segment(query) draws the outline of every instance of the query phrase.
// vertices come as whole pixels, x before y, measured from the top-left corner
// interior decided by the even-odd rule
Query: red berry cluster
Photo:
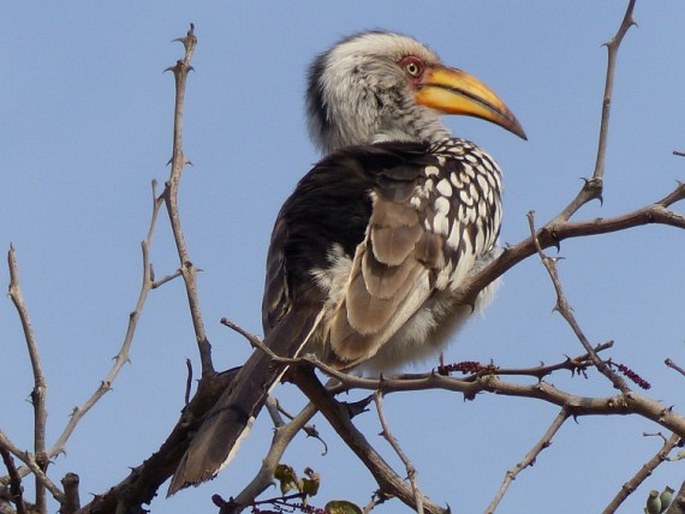
[[[641,377],[634,371],[628,367],[622,364],[614,364],[620,373],[621,372],[627,378],[633,382],[641,388],[647,390],[651,388],[651,384],[647,381]]]
[[[477,373],[483,370],[484,368],[479,362],[475,361],[463,361],[457,363],[449,364],[445,364],[438,366],[437,370],[438,374],[445,376],[452,372],[460,372],[464,374]]]

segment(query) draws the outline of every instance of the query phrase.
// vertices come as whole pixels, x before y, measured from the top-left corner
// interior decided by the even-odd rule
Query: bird
[[[513,113],[489,87],[466,71],[444,65],[435,52],[409,35],[378,30],[358,33],[345,38],[315,58],[309,70],[305,102],[310,136],[324,157],[302,178],[282,207],[274,225],[267,257],[262,312],[265,346],[276,356],[294,358],[311,353],[332,368],[370,374],[385,372],[438,354],[475,307],[454,301],[454,292],[466,277],[498,255],[498,240],[502,218],[502,173],[493,159],[473,142],[452,136],[441,117],[446,114],[468,115],[492,122],[525,140],[526,134]],[[262,349],[256,349],[204,419],[179,464],[169,487],[169,494],[213,478],[233,458],[273,388],[289,369]],[[475,306],[486,303],[491,291],[482,291]]]

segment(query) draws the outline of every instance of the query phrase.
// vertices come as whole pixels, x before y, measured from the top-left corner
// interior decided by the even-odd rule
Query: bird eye
[[[424,66],[422,61],[418,58],[414,56],[407,56],[400,60],[399,64],[412,78],[416,78],[421,76],[423,72]]]

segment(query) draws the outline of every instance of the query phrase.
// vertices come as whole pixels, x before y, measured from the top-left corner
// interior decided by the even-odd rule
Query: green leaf
[[[280,482],[280,486],[281,494],[284,495],[288,492],[294,489],[299,489],[297,476],[292,467],[284,464],[279,464],[276,469],[273,477]]]
[[[345,500],[335,500],[327,503],[325,507],[325,511],[329,514],[364,514],[361,508],[354,504]]]
[[[301,481],[301,492],[309,496],[315,496],[318,491],[320,483],[320,478],[319,474],[312,469],[307,466],[304,471],[308,478],[303,478]]]

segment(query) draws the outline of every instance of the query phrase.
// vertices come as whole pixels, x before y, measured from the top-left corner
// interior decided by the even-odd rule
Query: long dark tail
[[[193,485],[197,485],[214,477],[235,455],[243,438],[247,436],[254,420],[262,409],[271,388],[281,377],[288,367],[274,362],[271,357],[257,348],[250,357],[218,401],[216,405],[210,410],[181,460],[171,481],[167,495],[171,495],[183,488]],[[285,316],[267,336],[264,342],[276,355],[292,357],[298,355],[316,326],[318,312],[313,309],[300,309]]]

